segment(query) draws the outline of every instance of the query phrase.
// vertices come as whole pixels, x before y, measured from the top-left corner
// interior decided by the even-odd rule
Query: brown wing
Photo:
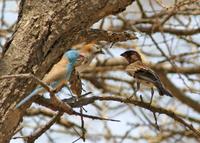
[[[139,60],[138,62],[133,63],[127,66],[125,70],[129,73],[129,75],[133,76],[134,77],[135,76],[135,72],[139,70],[140,69],[144,68],[143,62],[142,64]]]
[[[75,94],[80,97],[82,92],[82,84],[81,80],[79,76],[79,74],[75,69],[72,73],[72,74],[69,80],[70,86],[71,91]]]
[[[161,82],[159,78],[155,72],[148,68],[142,68],[138,70],[135,72],[135,77],[141,80],[142,80],[155,84],[153,85],[161,84]]]
[[[154,79],[156,82],[158,78],[159,81],[159,79],[154,72],[150,69],[144,64],[142,62],[138,61],[139,62],[136,62],[127,66],[126,70],[129,74],[129,75],[133,76],[136,80],[137,81],[138,81],[143,84],[150,87],[154,86],[154,82],[155,84]]]

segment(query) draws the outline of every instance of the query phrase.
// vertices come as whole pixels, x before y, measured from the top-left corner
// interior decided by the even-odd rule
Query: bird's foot
[[[56,88],[53,88],[52,91],[54,94],[60,91]]]

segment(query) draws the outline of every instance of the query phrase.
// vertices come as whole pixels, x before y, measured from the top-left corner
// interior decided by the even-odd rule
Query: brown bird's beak
[[[123,53],[121,54],[120,55],[120,56],[125,57],[127,56],[125,55],[127,54]]]

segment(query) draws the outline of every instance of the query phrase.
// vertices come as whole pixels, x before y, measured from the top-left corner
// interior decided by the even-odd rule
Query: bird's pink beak
[[[85,56],[81,54],[79,54],[79,56],[77,60],[81,61],[82,60],[86,57]]]

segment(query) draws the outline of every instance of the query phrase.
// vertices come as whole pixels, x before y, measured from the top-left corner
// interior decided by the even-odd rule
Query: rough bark
[[[33,72],[37,77],[42,78],[46,72],[50,69],[53,64],[57,62],[64,52],[81,39],[79,35],[81,31],[85,30],[100,19],[110,14],[115,14],[123,10],[135,0],[39,0],[35,1],[31,0],[21,0],[19,18],[15,33],[9,43],[5,47],[3,56],[0,62],[0,76],[4,75],[26,73]],[[4,143],[9,142],[21,120],[25,112],[25,108],[18,110],[14,110],[15,105],[34,88],[35,84],[31,79],[10,79],[8,80],[1,80],[0,85],[0,143]]]

